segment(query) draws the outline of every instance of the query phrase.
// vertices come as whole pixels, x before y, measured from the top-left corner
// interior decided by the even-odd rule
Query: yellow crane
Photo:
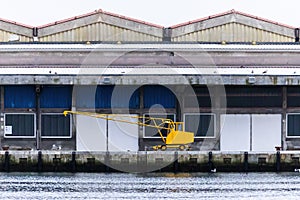
[[[78,111],[69,111],[67,110],[63,112],[65,116],[69,114],[77,115],[81,115],[108,120],[126,123],[132,124],[136,124],[140,126],[156,128],[164,144],[160,145],[156,145],[152,147],[155,150],[160,150],[164,151],[168,148],[177,148],[180,150],[190,149],[189,145],[194,142],[194,133],[184,131],[184,122],[175,122],[170,119],[162,118],[145,117],[125,115],[111,114],[104,114],[88,112]],[[167,135],[168,136],[164,137],[161,131],[163,129],[167,131]],[[137,122],[130,121],[130,119],[137,119]]]

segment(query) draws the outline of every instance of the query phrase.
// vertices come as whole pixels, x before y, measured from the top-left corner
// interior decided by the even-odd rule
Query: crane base
[[[165,144],[167,145],[158,145],[152,146],[153,150],[157,151],[158,150],[164,151],[168,149],[177,149],[181,151],[186,150],[190,150],[190,146],[185,144],[167,144],[169,145]]]

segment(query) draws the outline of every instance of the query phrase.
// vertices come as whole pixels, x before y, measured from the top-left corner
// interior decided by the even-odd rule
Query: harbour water
[[[99,173],[32,173],[0,173],[0,199],[73,199],[271,199],[290,199],[299,199],[300,193],[300,173],[295,172],[293,173],[201,173],[181,173],[177,174],[169,173],[158,173],[138,174],[116,173],[111,174]]]

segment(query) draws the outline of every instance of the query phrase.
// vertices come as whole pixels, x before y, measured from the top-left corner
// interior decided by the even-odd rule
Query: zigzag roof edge
[[[185,22],[171,26],[170,28],[174,29],[180,27],[196,23],[204,21],[215,18],[220,17],[225,15],[236,14],[242,15],[247,17],[262,21],[274,24],[280,26],[281,26],[288,28],[293,29],[297,28],[286,24],[285,24],[274,21],[264,18],[256,16],[242,12],[232,9],[232,10],[221,13],[216,14],[190,21],[186,22]]]
[[[144,21],[129,17],[113,13],[105,11],[101,10],[103,9],[97,9],[99,10],[95,10],[95,11],[80,15],[79,15],[65,19],[57,21],[43,25],[37,27],[39,28],[43,28],[56,25],[59,24],[71,21],[81,18],[87,17],[93,15],[101,13],[104,14],[123,19],[139,23],[159,28],[163,28],[163,26],[156,24]]]

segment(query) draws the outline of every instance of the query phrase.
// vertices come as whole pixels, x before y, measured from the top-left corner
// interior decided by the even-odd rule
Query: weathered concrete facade
[[[138,44],[104,44],[92,45],[64,44],[50,45],[45,48],[43,44],[31,44],[29,45],[14,45],[2,46],[1,55],[2,74],[0,76],[2,106],[1,110],[3,116],[7,113],[33,113],[36,118],[44,113],[61,113],[66,109],[78,109],[76,105],[77,97],[70,93],[72,101],[69,107],[38,108],[15,108],[5,107],[7,98],[5,93],[7,86],[32,86],[36,89],[35,95],[39,94],[39,88],[57,86],[68,86],[72,88],[80,86],[129,86],[136,87],[140,94],[140,102],[145,101],[142,90],[147,85],[160,85],[167,86],[175,92],[177,101],[180,105],[166,109],[167,113],[174,114],[177,120],[184,121],[186,114],[209,113],[213,114],[215,123],[213,137],[197,137],[194,150],[221,150],[222,143],[220,135],[222,127],[221,121],[223,114],[238,115],[280,115],[280,133],[280,146],[286,150],[297,149],[300,144],[299,137],[288,137],[286,120],[289,113],[296,113],[300,110],[297,104],[289,104],[297,94],[291,90],[297,89],[300,82],[298,75],[300,71],[298,65],[300,52],[298,45],[224,45],[174,44],[149,44],[142,47]],[[63,149],[76,150],[76,120],[72,119],[72,134],[67,138],[41,138],[37,136],[32,138],[20,138],[1,137],[2,145],[26,147],[36,149],[51,149],[53,144],[60,145]],[[139,128],[139,150],[149,149],[153,145],[162,141],[158,138],[144,138],[143,128]],[[201,99],[208,99],[197,107],[188,105],[190,94],[186,90],[190,87],[194,89],[195,95]],[[141,103],[138,107],[129,111],[133,114],[144,115],[150,110]],[[112,109],[108,107],[92,108],[99,112],[111,113]],[[260,102],[253,104],[243,104],[248,98],[257,98]],[[117,109],[117,114],[125,114],[127,109],[121,107]],[[271,105],[272,101],[266,98],[278,98],[277,104]],[[35,132],[41,129],[37,126],[41,122],[37,119]],[[236,104],[234,98],[237,97],[242,98]],[[209,93],[203,92],[204,88],[209,88]],[[4,123],[1,134],[4,135]],[[139,51],[133,51],[138,47]],[[149,65],[150,61],[156,61]],[[159,109],[155,112],[160,113]]]
[[[0,117],[0,141],[2,147],[13,149],[49,149],[78,150],[80,145],[85,146],[81,150],[89,150],[89,145],[78,142],[87,128],[90,135],[97,132],[96,128],[90,128],[89,121],[78,117],[62,118],[63,110],[80,110],[104,113],[125,114],[144,116],[152,112],[157,115],[164,114],[176,121],[184,121],[187,128],[192,130],[196,135],[193,150],[208,151],[212,150],[219,151],[275,151],[275,146],[284,150],[300,150],[300,124],[298,119],[300,112],[299,96],[300,92],[300,64],[299,29],[234,11],[221,14],[167,28],[99,10],[91,13],[39,27],[29,27],[2,20],[4,32],[0,40],[6,43],[0,44],[0,98],[1,102]],[[129,144],[120,150],[140,151],[149,150],[151,146],[162,142],[159,137],[147,134],[147,130],[142,127],[137,127],[134,140],[130,140],[134,145]],[[116,135],[114,124],[103,121],[103,134],[90,140],[97,151],[109,151],[108,138]],[[116,87],[120,88],[116,102],[111,101]],[[237,136],[242,141],[240,145],[229,145]],[[119,134],[117,140],[129,139],[126,135]],[[260,121],[273,122],[274,126],[267,123],[261,125]],[[6,33],[12,33],[11,44]],[[265,137],[277,138],[273,143]],[[193,123],[197,117],[204,122]],[[263,149],[264,143],[268,144],[268,149]]]

